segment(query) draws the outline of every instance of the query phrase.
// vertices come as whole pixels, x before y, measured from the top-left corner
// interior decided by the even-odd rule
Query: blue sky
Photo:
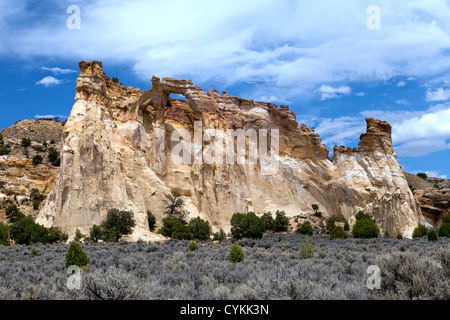
[[[149,89],[152,75],[190,79],[205,90],[213,88],[246,98],[289,105],[300,122],[316,128],[330,150],[334,144],[355,147],[365,129],[365,117],[370,116],[390,122],[393,127],[393,139],[399,161],[408,172],[428,172],[431,176],[450,177],[450,1],[439,0],[391,1],[342,0],[302,1],[257,0],[236,1],[193,0],[79,1],[51,0],[36,1],[20,0],[12,1],[0,0],[0,105],[2,113],[0,128],[8,126],[18,120],[50,115],[69,116],[73,102],[79,60],[101,60],[108,76],[116,76],[126,85]],[[66,11],[71,4],[80,7],[81,28],[70,30],[66,24],[71,14]],[[366,10],[371,4],[380,7],[381,29],[368,29],[367,22],[373,13]]]

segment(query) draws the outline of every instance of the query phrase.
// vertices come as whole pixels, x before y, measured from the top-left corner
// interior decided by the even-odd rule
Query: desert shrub
[[[197,243],[193,240],[191,241],[190,242],[188,247],[190,251],[195,251],[199,249],[197,248],[199,248]]]
[[[67,240],[67,235],[62,233],[58,228],[53,227],[49,229],[41,225],[37,224],[31,216],[27,216],[13,223],[10,229],[10,236],[15,242],[17,244],[29,245],[38,243],[47,244],[62,242]]]
[[[326,228],[327,232],[331,233],[330,232],[336,227],[335,221],[336,223],[336,217],[329,217],[326,221]]]
[[[310,222],[306,221],[297,229],[297,233],[298,233],[309,236],[313,235],[313,229]]]
[[[231,231],[233,238],[238,240],[244,238],[261,239],[265,231],[265,225],[261,218],[257,217],[254,212],[248,212],[247,214],[235,213],[232,217],[230,222],[232,227]]]
[[[450,238],[450,223],[443,223],[440,228],[439,231],[438,236],[441,237],[445,237]]]
[[[33,202],[33,208],[34,210],[38,210],[40,205],[40,201],[36,199],[34,199]]]
[[[8,155],[10,152],[10,148],[9,150],[8,146],[1,146],[0,149],[0,155]]]
[[[344,231],[349,231],[350,230],[350,226],[348,222],[345,222],[344,229]]]
[[[80,245],[77,241],[72,241],[74,242],[71,242],[68,250],[66,254],[66,269],[70,266],[77,266],[81,268],[86,266],[88,261],[87,255],[83,250]]]
[[[272,213],[270,212],[265,212],[261,217],[261,219],[263,222],[265,226],[265,230],[275,230],[275,221],[272,216]]]
[[[10,220],[11,223],[13,223],[25,217],[24,215],[17,206],[18,205],[9,205],[5,210],[6,217]]]
[[[446,215],[443,219],[443,223],[450,223],[450,214]]]
[[[214,233],[213,238],[214,241],[224,241],[222,240],[226,239],[226,235],[223,229],[220,229],[220,231],[216,233]]]
[[[150,231],[153,231],[156,224],[156,218],[149,209],[147,212],[147,219],[149,226]]]
[[[113,77],[112,80],[114,83],[119,83],[119,79],[117,77]]]
[[[187,214],[183,207],[184,207],[184,201],[181,196],[180,194],[176,193],[172,194],[167,194],[165,195],[166,199],[163,200],[164,210],[164,214],[171,218],[175,218],[179,220],[184,224],[186,224],[186,218]]]
[[[400,234],[398,234],[397,237],[398,240],[403,240],[403,236]]]
[[[316,214],[318,213],[319,205],[315,204],[311,204],[313,205],[311,206],[314,211],[315,215]]]
[[[370,292],[371,297],[377,299],[419,300],[438,299],[442,299],[446,300],[450,298],[450,293],[448,289],[450,282],[448,277],[445,277],[445,268],[442,267],[443,263],[436,263],[440,258],[445,260],[445,253],[437,257],[425,257],[413,252],[398,252],[380,257],[375,263],[380,268],[382,280],[381,283],[381,290],[374,290]]]
[[[428,233],[428,229],[423,225],[419,224],[419,226],[414,229],[412,236],[414,238],[420,238],[425,237]]]
[[[300,251],[300,259],[306,259],[313,258],[314,254],[314,245],[312,239],[311,240],[310,236],[306,236],[306,237],[302,243]]]
[[[51,147],[50,147],[48,151],[48,161],[52,163],[53,163],[58,159],[59,155],[55,148]]]
[[[33,248],[31,252],[32,256],[38,256],[38,252],[36,248]]]
[[[234,263],[238,263],[243,261],[244,259],[244,253],[241,247],[236,244],[233,244],[233,245],[228,256],[228,260]]]
[[[189,228],[192,235],[192,238],[195,239],[202,241],[206,241],[206,240],[210,239],[211,233],[211,227],[209,222],[201,219],[202,218],[198,217],[193,219],[189,222]]]
[[[40,155],[35,155],[32,160],[34,165],[38,165],[42,163],[43,161],[43,157]]]
[[[101,227],[94,224],[91,228],[89,234],[89,240],[95,243],[97,243],[102,237],[102,231]]]
[[[426,173],[417,173],[417,175],[418,177],[424,179],[425,181],[428,177]]]
[[[31,144],[31,139],[29,138],[23,138],[21,144],[22,146],[26,148],[30,146]]]
[[[6,225],[2,223],[0,223],[0,245],[9,245],[10,240],[9,237],[9,226]]]
[[[338,226],[336,226],[330,233],[330,240],[339,239],[347,239],[348,237],[347,233],[346,233],[342,227]]]
[[[372,238],[376,238],[379,236],[380,232],[379,228],[374,220],[368,215],[361,211],[357,214],[356,218],[357,220],[353,228],[352,233],[355,238],[368,239]]]
[[[429,241],[436,241],[438,240],[438,236],[435,230],[432,230],[428,232],[427,237]]]
[[[275,231],[278,232],[283,232],[288,230],[289,220],[289,219],[284,211],[278,211],[277,209],[275,220]]]
[[[131,234],[135,226],[134,213],[129,211],[121,211],[115,208],[108,210],[106,219],[103,221],[101,226],[103,233],[106,237],[107,241],[112,242],[116,242],[120,240],[123,236]]]
[[[79,242],[84,238],[85,238],[85,237],[77,227],[75,234],[74,241]]]
[[[68,239],[68,235],[67,233],[63,233],[58,227],[50,227],[48,230],[48,243],[52,244],[55,243],[66,242]]]

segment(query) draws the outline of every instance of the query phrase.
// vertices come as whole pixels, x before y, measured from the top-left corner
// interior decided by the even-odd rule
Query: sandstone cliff
[[[290,216],[312,213],[311,204],[317,203],[325,216],[340,216],[354,223],[354,215],[361,209],[373,215],[382,229],[393,235],[400,233],[409,237],[422,217],[392,147],[390,124],[377,120],[367,118],[367,133],[363,134],[358,149],[335,147],[333,160],[317,134],[298,124],[294,113],[286,106],[278,107],[272,104],[242,99],[212,90],[205,93],[190,81],[152,77],[152,89],[145,92],[115,83],[102,72],[102,63],[81,61],[80,66],[81,72],[77,80],[75,102],[72,112],[64,127],[61,166],[55,185],[38,217],[38,222],[47,225],[56,225],[72,233],[77,228],[86,233],[93,224],[100,224],[110,207],[134,211],[137,223],[132,239],[156,239],[148,230],[145,214],[150,209],[161,221],[162,215],[162,200],[166,193],[177,191],[182,194],[191,218],[199,216],[210,221],[215,228],[229,229],[229,221],[232,213],[252,211],[258,212],[283,210]],[[171,142],[171,133],[185,129],[189,131],[193,141],[194,121],[201,121],[203,133],[208,129],[279,129],[279,142],[278,170],[267,173],[261,164],[174,164],[171,153],[177,142]],[[252,139],[247,139],[247,156],[256,146]],[[169,94],[182,94],[187,100],[169,99]],[[198,156],[199,146],[194,144],[191,150]]]

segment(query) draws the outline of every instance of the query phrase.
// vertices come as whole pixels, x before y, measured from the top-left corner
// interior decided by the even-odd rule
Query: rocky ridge
[[[158,237],[149,232],[145,214],[150,209],[162,221],[162,200],[166,193],[177,192],[183,196],[190,218],[199,216],[210,221],[215,228],[229,229],[229,221],[232,213],[252,211],[259,212],[282,210],[292,217],[302,214],[312,214],[311,204],[318,203],[324,215],[341,217],[353,224],[355,215],[360,209],[374,216],[382,230],[394,235],[400,233],[408,237],[423,218],[392,147],[391,128],[387,122],[367,118],[367,132],[362,135],[358,149],[335,147],[333,160],[329,158],[327,148],[322,144],[318,134],[297,123],[295,115],[288,107],[253,101],[210,90],[206,93],[190,81],[152,77],[152,89],[144,91],[115,83],[102,72],[102,63],[82,61],[76,87],[75,104],[64,128],[61,167],[54,186],[37,220],[44,225],[56,225],[72,233],[77,227],[86,234],[92,225],[101,223],[109,207],[134,211],[137,223],[132,239],[152,240]],[[194,128],[196,120],[201,122],[203,135],[206,129],[280,130],[278,169],[269,174],[261,164],[175,164],[170,151],[180,142],[170,140],[172,133],[187,130],[194,142]],[[247,137],[248,151],[258,147],[258,143]],[[170,99],[170,94],[182,94],[187,100]],[[198,155],[199,145],[185,146]]]

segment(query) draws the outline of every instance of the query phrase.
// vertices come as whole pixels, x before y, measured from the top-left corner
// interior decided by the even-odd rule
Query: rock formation
[[[358,149],[335,147],[333,159],[315,132],[297,123],[295,115],[287,106],[278,107],[272,104],[248,100],[211,90],[205,93],[190,81],[152,77],[152,89],[145,91],[115,83],[102,72],[102,63],[81,61],[80,66],[81,72],[77,80],[75,103],[64,128],[60,171],[37,221],[48,226],[56,225],[72,233],[77,228],[86,233],[93,224],[100,224],[110,207],[134,211],[137,224],[132,239],[156,239],[148,230],[145,211],[150,210],[162,221],[162,200],[167,193],[178,192],[183,196],[191,218],[199,216],[210,221],[215,228],[229,229],[229,221],[233,213],[252,211],[257,212],[283,210],[290,216],[312,212],[311,204],[317,203],[325,216],[340,216],[354,223],[354,215],[360,210],[373,215],[382,229],[393,235],[400,233],[409,237],[422,217],[392,147],[390,124],[377,120],[367,118],[367,133],[363,134]],[[172,134],[187,130],[195,143],[194,130],[195,122],[201,122],[203,137],[208,129],[226,130],[231,129],[279,131],[279,154],[276,158],[278,166],[268,174],[266,166],[261,161],[256,164],[211,164],[196,162],[197,157],[209,149],[215,139],[205,139],[202,146],[196,143],[190,145],[183,139],[186,148],[193,153],[191,164],[177,164],[171,153],[180,140],[172,141]],[[246,157],[258,147],[258,140],[246,137]],[[182,94],[187,100],[170,99],[170,94]]]

